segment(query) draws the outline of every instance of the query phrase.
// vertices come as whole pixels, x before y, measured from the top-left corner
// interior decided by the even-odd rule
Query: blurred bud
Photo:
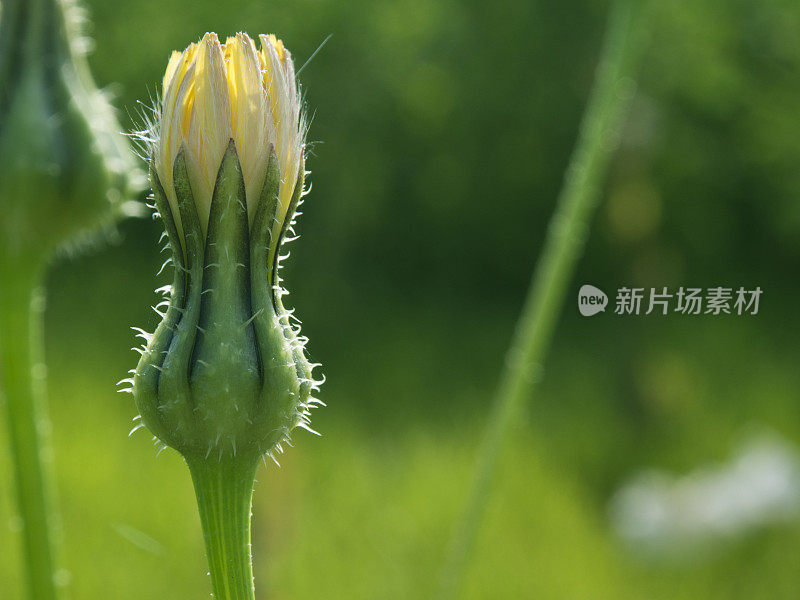
[[[278,275],[280,247],[291,229],[304,188],[303,126],[291,57],[274,36],[261,36],[261,51],[257,51],[251,39],[242,32],[222,46],[211,32],[181,53],[173,53],[164,78],[163,101],[151,134],[151,179],[156,209],[164,221],[172,250],[176,273],[163,319],[153,335],[143,334],[148,344],[130,382],[143,422],[162,442],[191,457],[274,454],[296,426],[308,428],[309,407],[320,402],[311,396],[321,382],[314,381],[303,338],[281,301],[282,289]]]
[[[0,15],[0,212],[0,251],[8,254],[35,253],[45,256],[55,247],[108,223],[131,205],[123,202],[144,183],[142,173],[137,170],[130,147],[106,97],[93,83],[83,51],[88,42],[76,33],[81,11],[69,0],[3,0]]]

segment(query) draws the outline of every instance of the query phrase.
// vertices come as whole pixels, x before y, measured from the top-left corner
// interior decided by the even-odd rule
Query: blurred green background
[[[259,598],[427,598],[433,591],[452,527],[462,510],[475,455],[504,356],[557,196],[596,66],[609,3],[598,0],[295,0],[291,2],[142,0],[131,2],[90,1],[91,66],[99,84],[111,90],[126,128],[135,129],[138,103],[155,96],[169,54],[210,31],[277,32],[301,65],[329,33],[333,38],[300,75],[311,122],[313,187],[285,275],[314,359],[324,364],[326,408],[316,411],[313,424],[324,436],[300,435],[281,463],[259,470],[254,509],[255,569]],[[800,319],[797,308],[800,282],[800,4],[793,0],[658,2],[638,89],[540,386],[513,432],[470,566],[464,598],[710,598],[796,598],[800,591],[800,522],[795,511],[718,532],[693,531],[700,540],[645,552],[620,534],[609,512],[617,491],[640,472],[654,469],[680,477],[729,463],[749,431],[768,431],[792,452],[800,440]],[[132,325],[153,329],[158,266],[160,222],[144,219],[123,222],[109,243],[55,261],[49,276],[46,350],[66,567],[73,599],[204,598],[209,592],[201,534],[188,472],[175,452],[157,457],[146,432],[127,437],[135,411],[131,396],[115,394],[115,384],[136,363]],[[758,316],[579,316],[574,298],[581,283],[592,283],[612,295],[619,286],[763,288]],[[10,460],[0,443],[0,599],[20,598],[18,521],[14,517]],[[722,505],[749,490],[723,486],[710,505]]]

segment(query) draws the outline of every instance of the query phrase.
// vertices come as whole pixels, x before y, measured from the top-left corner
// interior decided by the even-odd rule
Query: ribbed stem
[[[204,536],[214,600],[254,600],[254,591],[250,537],[251,510],[252,494],[258,457],[240,455],[236,457],[224,456],[218,460],[213,454],[207,459],[187,459],[195,489]]]
[[[587,235],[590,219],[598,202],[599,192],[614,146],[608,142],[616,139],[634,90],[633,73],[640,47],[646,0],[616,0],[613,6],[595,81],[581,125],[577,144],[567,169],[564,183],[541,256],[533,277],[509,352],[479,454],[472,488],[464,514],[457,524],[440,581],[438,597],[447,600],[456,596],[462,582],[468,558],[484,514],[498,460],[507,434],[525,400],[529,398],[533,387],[540,377],[543,363],[568,286]]]
[[[15,474],[18,510],[23,524],[23,548],[29,594],[31,600],[55,600],[58,596],[54,579],[55,567],[52,530],[55,513],[51,499],[52,489],[49,434],[50,428],[44,393],[44,373],[42,331],[43,296],[40,284],[44,270],[41,261],[14,260],[7,256],[0,260],[0,393],[5,401],[11,454]]]

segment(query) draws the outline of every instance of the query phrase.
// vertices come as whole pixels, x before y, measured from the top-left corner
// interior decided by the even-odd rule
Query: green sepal
[[[163,364],[159,380],[159,414],[170,434],[161,440],[182,452],[199,444],[202,437],[197,429],[197,421],[189,378],[193,350],[198,329],[203,275],[203,236],[190,183],[185,154],[185,148],[181,148],[176,157],[173,168],[173,182],[183,230],[183,243],[186,255],[185,263],[175,266],[185,281],[185,292],[179,309],[180,317]]]
[[[156,166],[153,157],[150,164],[149,172],[156,210],[164,225],[172,253],[172,258],[175,263],[176,271],[182,272],[185,268],[185,255],[176,224],[176,220],[164,189],[158,176]]]
[[[273,278],[277,280],[279,254],[280,248],[283,243],[290,228],[292,227],[295,216],[303,194],[303,189],[305,182],[305,161],[304,156],[301,152],[299,163],[298,173],[292,197],[282,224],[279,235],[274,248],[272,269],[273,273]]]
[[[252,231],[250,252],[251,274],[251,293],[257,344],[262,361],[261,368],[261,387],[258,404],[252,419],[266,437],[260,442],[263,450],[268,450],[287,437],[296,420],[299,386],[290,346],[287,342],[280,319],[276,310],[271,253],[277,242],[271,239],[274,224],[279,206],[280,175],[276,154],[271,150],[265,180],[256,210]]]
[[[199,417],[219,451],[236,453],[250,445],[252,434],[246,431],[250,424],[245,416],[251,412],[260,383],[258,354],[256,350],[250,291],[250,248],[248,218],[244,180],[235,145],[232,139],[223,157],[212,196],[204,262],[205,266],[198,337],[194,351],[191,382]]]
[[[169,203],[155,169],[151,163],[150,175],[155,205],[168,233],[174,267],[174,274],[169,305],[162,320],[149,340],[135,371],[133,387],[135,400],[143,421],[154,434],[163,439],[171,438],[169,425],[165,423],[158,410],[159,402],[159,381],[168,349],[172,340],[176,324],[180,318],[186,286],[183,252],[177,237],[177,232]]]
[[[276,311],[280,318],[283,329],[284,335],[291,345],[293,361],[297,371],[297,375],[301,382],[300,397],[300,402],[305,403],[310,394],[310,387],[313,382],[312,367],[306,356],[304,345],[297,334],[290,321],[290,313],[285,309],[280,292],[273,286],[273,294]],[[274,278],[279,284],[278,271],[278,264],[280,248],[284,241],[289,230],[292,226],[299,205],[302,197],[305,180],[305,157],[301,154],[297,178],[294,190],[280,234],[274,256]]]

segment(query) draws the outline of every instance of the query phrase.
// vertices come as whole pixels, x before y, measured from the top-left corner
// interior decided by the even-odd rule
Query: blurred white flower
[[[800,456],[796,447],[775,434],[761,434],[745,440],[728,463],[704,467],[681,477],[655,470],[639,473],[622,486],[612,499],[610,509],[612,524],[617,533],[638,552],[653,556],[692,554],[710,549],[716,542],[742,536],[761,527],[797,518],[800,514]]]

